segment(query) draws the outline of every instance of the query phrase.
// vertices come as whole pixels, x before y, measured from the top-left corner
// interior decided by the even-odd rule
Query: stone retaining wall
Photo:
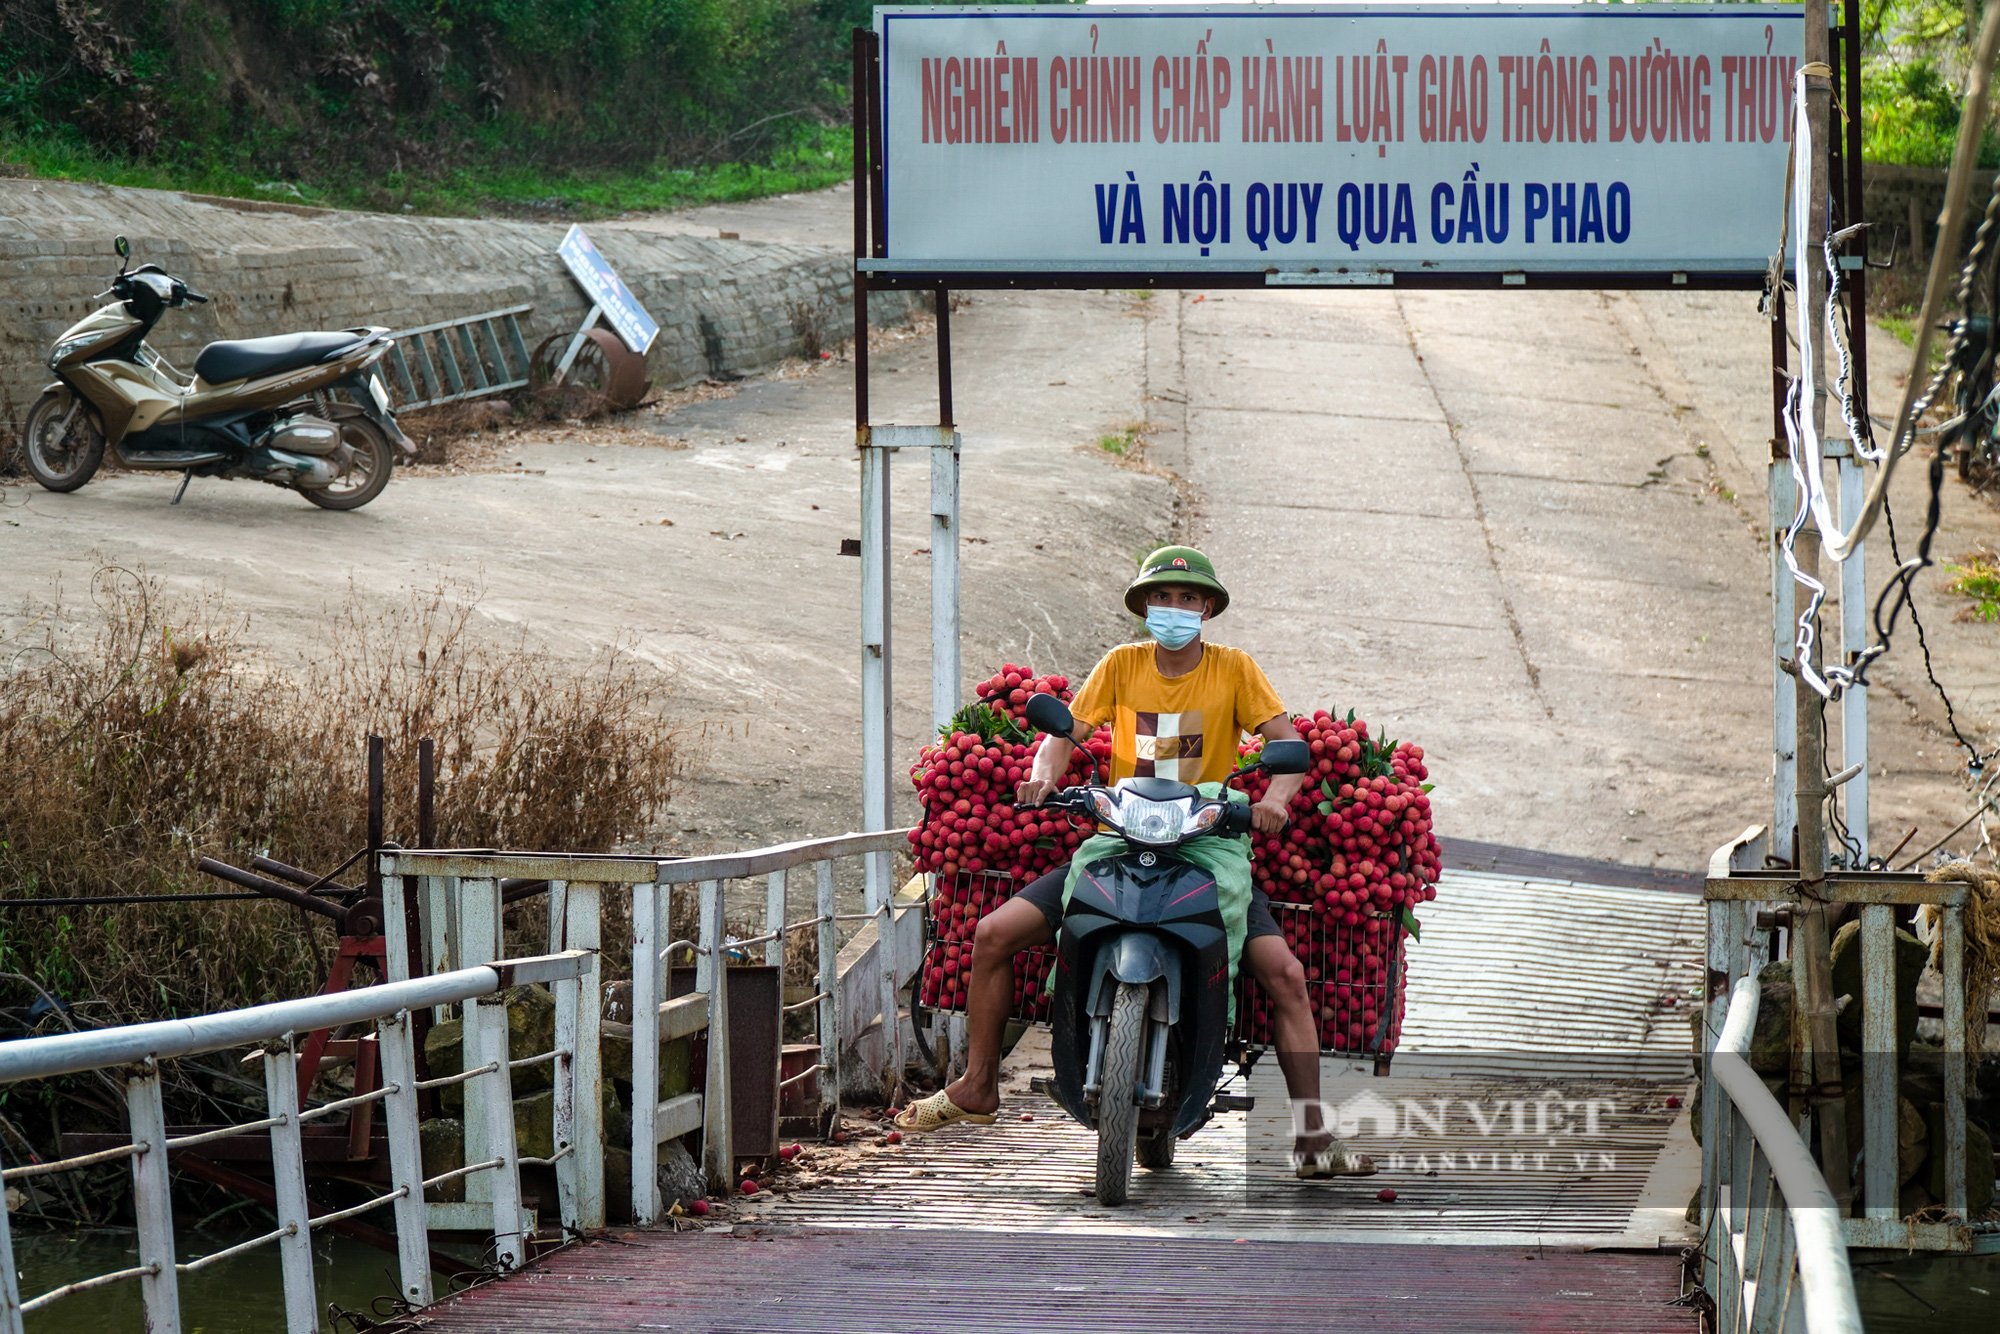
[[[0,418],[16,421],[49,379],[43,359],[59,333],[90,311],[118,266],[112,237],[127,235],[136,262],[155,262],[213,300],[167,313],[153,334],[153,346],[185,372],[208,341],[364,325],[414,327],[528,302],[535,307],[521,327],[530,348],[549,334],[573,331],[589,305],[556,254],[564,224],[424,218],[334,211],[155,191],[0,179]],[[673,386],[720,372],[755,370],[801,353],[812,340],[830,347],[852,335],[852,260],[846,254],[821,248],[599,228],[590,236],[662,327],[647,364],[655,385]],[[871,299],[872,322],[901,323],[918,304],[904,293],[877,293]]]

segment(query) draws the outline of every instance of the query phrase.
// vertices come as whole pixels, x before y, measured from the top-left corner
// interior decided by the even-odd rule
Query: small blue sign
[[[600,307],[603,316],[632,352],[642,355],[648,352],[660,329],[579,226],[572,225],[559,248],[559,254],[574,277],[594,303]]]

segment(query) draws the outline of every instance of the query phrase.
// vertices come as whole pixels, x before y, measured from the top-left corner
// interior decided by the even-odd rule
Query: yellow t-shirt
[[[1282,701],[1252,657],[1241,650],[1206,642],[1195,670],[1170,680],[1159,673],[1152,641],[1113,648],[1096,666],[1071,705],[1075,718],[1093,727],[1109,723],[1113,732],[1112,781],[1135,776],[1154,776],[1194,784],[1223,781],[1236,769],[1240,736],[1284,712]]]

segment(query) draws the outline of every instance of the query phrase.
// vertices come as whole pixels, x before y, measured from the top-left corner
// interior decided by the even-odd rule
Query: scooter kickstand
[[[186,469],[183,473],[183,479],[169,505],[177,506],[181,501],[192,479],[192,469]]]

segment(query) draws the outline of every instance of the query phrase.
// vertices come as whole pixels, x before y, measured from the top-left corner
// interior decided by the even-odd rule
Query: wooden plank
[[[670,1042],[708,1028],[710,1008],[708,995],[701,991],[660,1003],[656,1008],[659,1026],[657,1041],[661,1043]]]
[[[690,1092],[658,1103],[654,1109],[654,1136],[656,1145],[700,1130],[703,1123],[702,1094]]]
[[[1892,876],[1849,880],[1836,873],[1830,874],[1825,886],[1828,901],[1861,904],[1916,905],[1930,904],[1939,905],[1963,904],[1966,899],[1966,886],[1957,882],[1933,884],[1913,875],[1907,878]],[[1784,903],[1799,902],[1797,877],[1785,875],[1736,876],[1708,879],[1703,896],[1711,900]]]
[[[573,856],[556,854],[508,854],[479,850],[442,850],[438,851],[384,853],[385,863],[396,874],[488,879],[509,878],[559,880],[574,882],[627,884],[655,881],[662,863],[650,858]]]

